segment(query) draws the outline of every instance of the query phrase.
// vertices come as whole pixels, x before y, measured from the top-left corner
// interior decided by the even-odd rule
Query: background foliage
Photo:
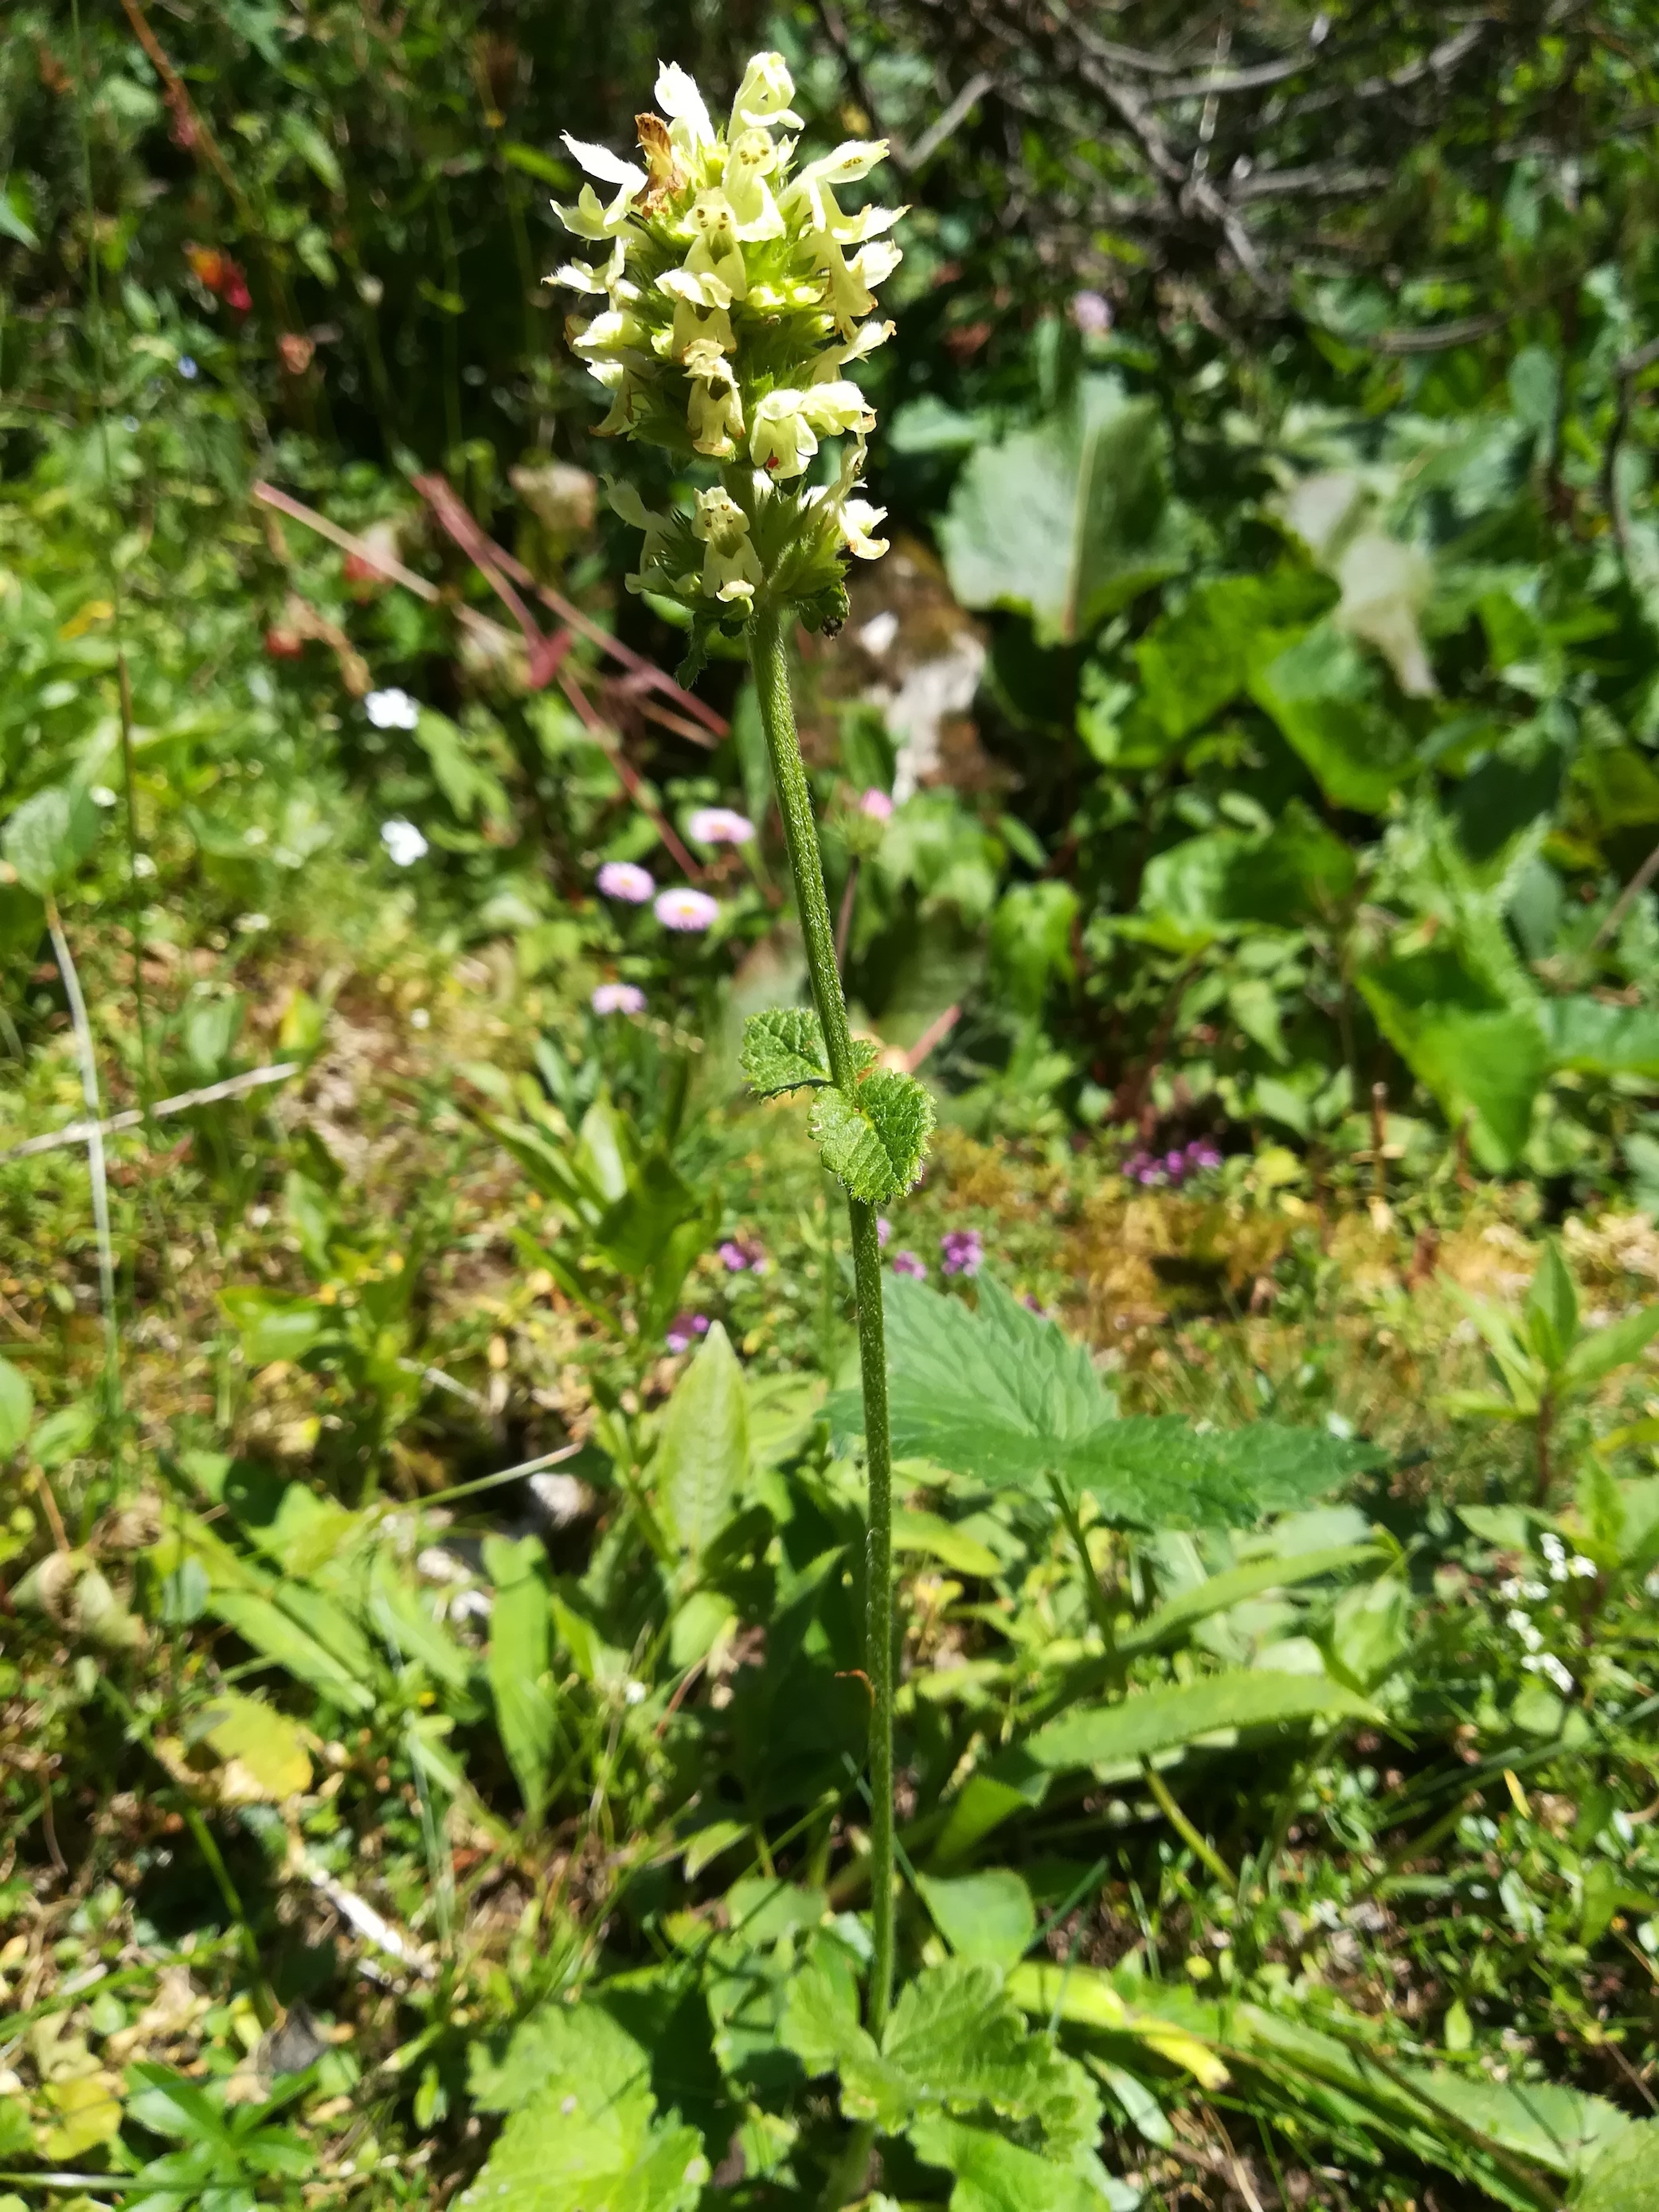
[[[1646,2166],[1659,1898],[1652,1835],[1653,1315],[1659,1042],[1650,854],[1659,836],[1652,11],[1176,10],[860,0],[811,8],[107,5],[12,10],[0,82],[0,1129],[1,1237],[0,2200],[231,2205],[358,2198],[634,2205],[816,2201],[861,2123],[880,2127],[883,2189],[907,2203],[1626,2206]],[[844,1276],[825,1194],[787,1115],[733,1109],[740,1017],[799,981],[752,701],[718,662],[696,713],[662,679],[682,641],[619,583],[632,549],[596,494],[592,408],[541,277],[564,252],[546,201],[574,184],[558,131],[623,144],[659,54],[725,91],[759,43],[787,52],[814,138],[884,132],[909,201],[872,475],[899,542],[802,674],[826,855],[862,1026],[927,1074],[943,1127],[927,1188],[891,1224],[900,1432],[904,2008],[883,2052],[861,2039],[861,1509]],[[712,891],[715,927],[680,936],[594,888],[606,860]],[[525,574],[522,627],[416,478],[437,471]],[[128,1113],[100,1181],[56,1133],[83,1115],[88,1037],[100,1107]],[[692,817],[717,800],[755,818],[744,847],[700,843]],[[269,483],[337,533],[254,498]]]

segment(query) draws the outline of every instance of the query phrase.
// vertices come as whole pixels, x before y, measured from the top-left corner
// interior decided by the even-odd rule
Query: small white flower
[[[450,1602],[449,1612],[452,1619],[488,1618],[493,1611],[493,1599],[489,1594],[481,1589],[473,1589],[459,1591]]]
[[[90,787],[88,795],[93,803],[102,810],[114,807],[117,803],[117,793],[107,785],[99,784]]]
[[[370,692],[363,703],[372,726],[379,729],[395,729],[412,732],[418,725],[420,712],[418,703],[405,691],[394,687]]]
[[[428,842],[417,827],[402,817],[392,817],[380,825],[380,836],[391,859],[398,866],[408,866],[422,857],[429,849]]]
[[[1565,1546],[1559,1535],[1553,1531],[1545,1531],[1540,1538],[1540,1547],[1547,1559],[1556,1562],[1565,1557]]]
[[[431,1018],[429,1010],[423,1006],[417,1006],[411,1010],[409,1017],[410,1027],[415,1030],[423,1031],[429,1028]]]
[[[647,1695],[647,1686],[636,1679],[631,1677],[625,1680],[623,1687],[623,1700],[629,1707],[635,1707],[644,1702]]]
[[[131,863],[133,876],[142,878],[152,878],[156,872],[156,863],[149,854],[141,853],[134,855]]]
[[[1573,1577],[1582,1579],[1595,1579],[1599,1571],[1595,1562],[1582,1553],[1574,1553],[1567,1562],[1569,1572]]]
[[[270,918],[263,913],[252,912],[244,914],[238,917],[234,926],[240,933],[249,934],[259,933],[270,927]]]

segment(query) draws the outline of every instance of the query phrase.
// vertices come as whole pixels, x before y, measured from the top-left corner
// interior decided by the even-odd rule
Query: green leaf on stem
[[[920,1171],[934,1120],[932,1099],[914,1075],[880,1069],[864,1080],[852,1097],[836,1089],[823,1089],[814,1104],[810,1126],[825,1163],[854,1198],[874,1204],[894,1197],[913,1188]]]
[[[748,1017],[745,1024],[739,1060],[745,1078],[758,1097],[768,1098],[803,1088],[824,1088],[833,1082],[819,1017],[814,1009],[799,1006],[769,1009]],[[876,1048],[866,1040],[853,1040],[854,1068],[861,1072],[873,1062]]]

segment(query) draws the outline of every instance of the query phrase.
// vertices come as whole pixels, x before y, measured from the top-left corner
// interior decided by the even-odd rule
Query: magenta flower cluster
[[[758,1247],[741,1239],[726,1239],[717,1247],[718,1256],[730,1273],[748,1272],[763,1275],[768,1269],[764,1254]]]
[[[973,1229],[947,1231],[941,1239],[941,1267],[945,1276],[975,1276],[983,1263],[983,1245],[980,1232]]]
[[[678,1354],[687,1350],[694,1340],[707,1334],[711,1324],[708,1316],[698,1313],[682,1312],[675,1316],[669,1327],[665,1339],[666,1347],[671,1353]]]
[[[1173,1148],[1160,1155],[1142,1148],[1126,1158],[1120,1170],[1126,1178],[1146,1188],[1179,1188],[1192,1176],[1222,1165],[1222,1155],[1212,1143],[1205,1139],[1194,1139],[1184,1148]]]
[[[892,1271],[895,1274],[918,1279],[924,1279],[927,1273],[927,1265],[915,1252],[908,1249],[902,1249],[894,1255],[891,1263]]]

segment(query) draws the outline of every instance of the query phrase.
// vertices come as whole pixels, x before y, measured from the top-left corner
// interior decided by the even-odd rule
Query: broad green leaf
[[[1576,1290],[1555,1238],[1546,1239],[1525,1303],[1524,1312],[1528,1340],[1535,1354],[1551,1371],[1561,1369],[1573,1346],[1578,1332],[1578,1302]],[[1659,1310],[1656,1310],[1656,1326],[1659,1326]]]
[[[818,1091],[809,1123],[827,1167],[854,1198],[878,1204],[910,1190],[918,1178],[933,1122],[933,1108],[928,1091],[913,1075],[881,1068],[861,1080],[852,1097],[832,1087]]]
[[[1139,2192],[1126,2191],[1115,2200],[1103,2185],[1104,2179],[1054,2161],[984,2128],[933,2113],[918,2119],[907,2132],[913,2147],[926,2164],[944,2167],[957,2178],[949,2200],[950,2212],[1115,2212],[1115,2203],[1139,2203]]]
[[[474,2090],[479,2105],[511,2114],[480,2176],[457,2202],[467,2212],[691,2212],[710,2173],[697,2131],[658,2112],[647,2054],[601,2007],[546,2004],[516,2032],[502,2064],[492,2066],[474,2046]]]
[[[900,1506],[894,1510],[892,1540],[896,1553],[919,1553],[935,1559],[957,1572],[981,1577],[995,1577],[1001,1570],[1001,1561],[983,1542],[938,1515]]]
[[[1150,1650],[1188,1631],[1199,1621],[1255,1596],[1371,1565],[1385,1556],[1373,1543],[1331,1547],[1291,1556],[1254,1559],[1220,1572],[1168,1600],[1133,1629],[1119,1637],[1120,1653]]]
[[[825,1086],[831,1081],[819,1017],[814,1009],[799,1006],[766,1010],[749,1016],[745,1021],[740,1053],[740,1067],[751,1089],[763,1099],[800,1088]]]
[[[1630,2124],[1591,2163],[1572,2202],[1573,2212],[1654,2212],[1656,2177],[1659,2172],[1659,2122],[1650,2118]]]
[[[1136,647],[1145,708],[1170,740],[1181,740],[1198,729],[1244,690],[1258,635],[1316,617],[1335,596],[1330,586],[1310,569],[1285,565],[1267,574],[1220,577],[1194,586],[1178,611],[1161,616]]]
[[[240,1801],[279,1802],[309,1788],[313,1771],[303,1733],[295,1722],[258,1698],[231,1690],[216,1692],[209,1711],[216,1717],[204,1738],[228,1770],[225,1794]]]
[[[1031,1961],[1016,1967],[1008,1977],[1008,1995],[1029,2015],[1046,2021],[1057,2018],[1080,2027],[1133,2036],[1174,2064],[1188,2072],[1206,2089],[1215,2089],[1228,2081],[1228,2068],[1213,2047],[1188,2024],[1162,2018],[1139,2002],[1131,2007],[1108,1974],[1097,1969]]]
[[[484,1539],[483,1560],[495,1586],[487,1670],[501,1744],[527,1812],[536,1813],[546,1795],[557,1737],[557,1723],[551,1676],[550,1591],[545,1548],[538,1536],[516,1540],[492,1534]]]
[[[1022,1759],[1051,1772],[1084,1767],[1123,1767],[1216,1735],[1325,1717],[1375,1716],[1375,1707],[1352,1690],[1322,1675],[1295,1674],[1261,1669],[1237,1669],[1179,1684],[1133,1692],[1116,1704],[1068,1711],[1039,1729],[1018,1748]]]
[[[1166,440],[1154,401],[1127,397],[1115,377],[1083,378],[1067,413],[974,453],[963,471],[939,533],[952,586],[962,605],[976,609],[1006,608],[1029,615],[1042,643],[1070,643],[1085,635],[1102,619],[1185,564],[1188,537],[1182,516],[1168,497],[1165,482]]]
[[[1613,1006],[1585,995],[1543,1000],[1539,1012],[1550,1061],[1553,1067],[1601,1077],[1626,1074],[1652,1080],[1659,1079],[1659,1012],[1649,1008]]]
[[[229,2139],[225,2113],[203,2087],[157,2062],[139,2062],[127,2069],[128,2106],[131,2118],[150,2132],[175,2139],[218,2144]]]
[[[311,1299],[279,1295],[252,1285],[228,1288],[220,1294],[220,1304],[238,1335],[244,1358],[249,1368],[259,1368],[283,1360],[296,1363],[317,1345],[331,1327],[331,1313]]]
[[[1467,1122],[1472,1150],[1480,1164],[1498,1174],[1509,1170],[1527,1143],[1534,1099],[1546,1073],[1548,1058],[1544,1033],[1534,1009],[1507,1005],[1491,987],[1475,979],[1452,952],[1427,951],[1362,969],[1357,980],[1381,1030],[1440,1105],[1453,1128]]]
[[[848,2048],[840,2057],[842,2108],[848,2118],[873,2119],[885,2133],[895,2133],[931,2112],[994,2117],[1004,2124],[1039,2130],[1045,2154],[1060,2160],[1094,2146],[1101,2118],[1098,2095],[1082,2067],[1027,2027],[1018,2008],[1002,1994],[1002,1976],[991,1965],[958,1960],[926,1969],[900,1992],[878,2057],[872,2045]]]
[[[52,1470],[82,1454],[98,1431],[100,1415],[98,1406],[90,1399],[82,1399],[60,1407],[36,1421],[29,1439],[31,1455],[45,1469]]]
[[[1609,2144],[1625,2140],[1632,2124],[1620,2110],[1607,2100],[1571,2087],[1547,2082],[1516,2081],[1501,2082],[1448,2069],[1408,2068],[1401,2069],[1413,2087],[1479,2131],[1487,2141],[1549,2172],[1565,2176],[1576,2173],[1603,2154]]]
[[[33,1419],[33,1404],[32,1389],[24,1374],[11,1362],[0,1356],[0,1461],[9,1459],[27,1436]]]
[[[85,789],[77,783],[62,783],[37,791],[16,807],[0,832],[0,850],[25,888],[45,898],[67,881],[91,850],[100,829],[100,811]]]
[[[1347,1590],[1339,1601],[1333,1613],[1328,1644],[1332,1662],[1341,1674],[1360,1691],[1371,1692],[1395,1670],[1410,1646],[1410,1589],[1402,1577],[1392,1574]]]
[[[1308,766],[1328,797],[1338,805],[1377,813],[1414,767],[1414,744],[1410,732],[1386,703],[1383,681],[1373,660],[1331,620],[1319,623],[1251,676],[1251,694]]]
[[[984,1962],[1000,1969],[1012,1968],[1024,1955],[1036,1935],[1036,1913],[1029,1888],[1022,1876],[1012,1869],[994,1869],[954,1877],[917,1875],[917,1887],[936,1924],[957,1959]]]
[[[258,1652],[298,1680],[308,1683],[349,1711],[366,1712],[374,1709],[376,1696],[368,1682],[368,1668],[360,1674],[348,1668],[301,1622],[269,1599],[246,1591],[215,1589],[208,1599],[208,1609]]]
[[[808,1940],[805,1953],[789,1977],[779,2033],[783,2045],[799,2058],[810,2079],[838,2069],[849,2060],[867,2065],[878,2063],[873,2041],[860,2023],[858,1985],[852,1963],[843,1946],[819,1934]]]
[[[1021,1014],[1040,1014],[1052,979],[1071,980],[1073,971],[1072,938],[1079,905],[1076,890],[1061,878],[1047,878],[1012,885],[1004,894],[992,917],[988,944],[992,973],[1003,995]]]
[[[889,1284],[887,1306],[891,1433],[895,1456],[929,1459],[957,1474],[997,1486],[1039,1487],[1052,1475],[1075,1492],[1089,1491],[1110,1521],[1143,1526],[1249,1524],[1264,1511],[1302,1505],[1377,1456],[1369,1447],[1341,1443],[1325,1433],[1257,1424],[1236,1431],[1200,1433],[1173,1416],[1121,1419],[1085,1350],[1016,1302],[993,1276],[980,1277],[978,1310],[902,1277]],[[861,1426],[861,1404],[850,1391],[830,1401],[831,1425],[848,1433]]]
[[[52,2081],[45,2089],[45,2100],[58,2117],[40,2141],[40,2154],[54,2165],[78,2163],[96,2147],[114,2140],[124,2119],[121,2100],[110,2088],[106,2076],[94,2072]]]
[[[697,1560],[734,1511],[749,1471],[748,1420],[744,1374],[721,1323],[714,1322],[678,1384],[665,1412],[652,1480],[663,1527],[692,1562]]]
[[[1566,1389],[1575,1392],[1589,1389],[1615,1370],[1638,1359],[1659,1328],[1659,1302],[1626,1316],[1579,1340],[1566,1359],[1563,1380]]]

